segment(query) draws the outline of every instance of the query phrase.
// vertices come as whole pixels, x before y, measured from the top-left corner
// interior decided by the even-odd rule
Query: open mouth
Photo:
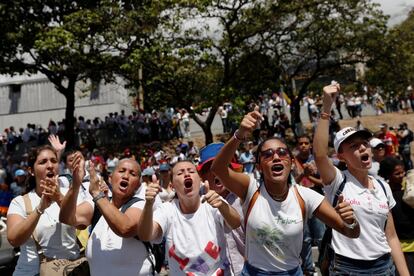
[[[47,179],[48,178],[53,178],[55,176],[54,172],[50,171],[46,174]]]
[[[369,160],[369,155],[368,154],[365,154],[361,155],[361,160],[364,162],[368,162]]]
[[[283,171],[284,167],[282,164],[276,164],[272,166],[271,170],[274,172],[279,173]]]
[[[184,191],[185,193],[189,193],[193,190],[192,188],[193,184],[193,180],[190,178],[186,178],[184,181]]]
[[[128,183],[129,185],[128,181],[124,181],[126,180],[120,182],[120,190],[126,190],[128,187]]]
[[[184,185],[185,189],[191,189],[192,187],[193,182],[191,178],[188,178],[184,180]]]

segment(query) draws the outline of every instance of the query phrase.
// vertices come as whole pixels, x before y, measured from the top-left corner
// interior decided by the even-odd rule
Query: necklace
[[[287,186],[286,187],[282,194],[280,195],[274,195],[268,192],[268,193],[271,197],[273,200],[278,201],[283,201],[286,197],[288,193],[289,189]]]

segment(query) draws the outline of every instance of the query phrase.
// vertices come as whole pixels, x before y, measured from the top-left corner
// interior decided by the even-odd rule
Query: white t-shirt
[[[301,265],[300,254],[302,248],[303,234],[303,225],[302,212],[292,184],[287,197],[283,202],[274,201],[266,190],[265,185],[260,185],[260,193],[250,212],[246,228],[246,256],[248,261],[252,266],[266,271],[277,272],[291,270]],[[320,205],[324,198],[322,195],[308,188],[296,185],[301,196],[305,204],[306,215],[306,219],[312,217],[314,211]],[[246,215],[249,203],[258,186],[257,181],[251,176],[246,199],[243,203],[243,213]]]
[[[51,258],[59,258],[76,259],[79,255],[79,248],[76,239],[76,231],[74,227],[59,222],[59,217],[60,207],[54,202],[50,207],[47,208],[41,216],[35,230],[35,235],[44,252],[44,256]],[[39,273],[39,261],[35,243],[31,236],[24,244],[20,246],[20,255],[13,276],[20,276],[35,275]],[[26,209],[24,203],[23,196],[18,196],[12,200],[8,210],[8,215],[13,214],[17,214],[24,218],[27,218]],[[40,201],[40,197],[34,191],[28,192],[31,203],[33,209],[39,205]],[[77,204],[83,203],[83,198],[79,195],[78,198]],[[66,195],[67,189],[61,188],[61,193]]]
[[[152,275],[152,268],[145,245],[133,237],[129,238],[123,238],[114,233],[103,216],[102,216],[97,223],[89,238],[86,250],[86,256],[89,262],[90,270],[92,276],[102,276],[106,275],[110,276],[115,275],[123,276],[136,275]],[[133,204],[128,208],[137,208],[143,210],[145,203],[144,199]],[[154,208],[159,207],[159,198],[154,205]],[[143,191],[138,194],[145,193],[145,189],[139,189]],[[93,202],[87,201],[93,206]]]
[[[370,190],[361,185],[359,181],[354,177],[347,170],[343,172],[336,168],[336,176],[330,185],[324,187],[325,193],[329,201],[332,203],[335,194],[343,180],[345,175],[347,180],[343,190],[344,200],[350,203],[354,211],[356,217],[360,225],[360,237],[355,239],[349,238],[333,230],[332,245],[335,253],[351,258],[361,260],[374,260],[391,251],[386,238],[384,231],[386,221],[389,212],[396,204],[389,186],[386,182],[383,182],[387,195],[386,196],[381,186],[375,178],[369,176],[373,181],[374,189]]]
[[[224,221],[222,216],[218,210],[206,203],[202,203],[196,212],[191,214],[183,214],[180,209],[178,199],[175,199],[171,202],[166,202],[162,204],[160,208],[155,211],[153,220],[159,224],[166,239],[166,250],[168,254],[169,271],[171,275],[229,275],[229,265],[226,252],[224,230]]]

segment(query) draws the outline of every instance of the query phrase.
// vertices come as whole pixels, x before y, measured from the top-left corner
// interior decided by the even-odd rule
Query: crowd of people
[[[341,94],[339,84],[335,83],[324,87],[314,132],[296,137],[294,141],[287,139],[274,128],[267,128],[268,114],[264,99],[248,112],[227,141],[213,143],[198,149],[188,134],[178,135],[173,149],[167,150],[159,143],[130,146],[119,151],[84,147],[68,148],[59,138],[59,128],[50,130],[42,144],[30,150],[17,162],[11,158],[0,163],[1,207],[2,215],[7,216],[7,236],[11,245],[20,248],[20,255],[13,275],[39,275],[41,263],[58,259],[77,260],[82,256],[86,257],[90,275],[154,275],[158,273],[174,275],[315,275],[317,266],[326,275],[414,275],[414,209],[403,200],[406,184],[406,172],[413,169],[410,149],[413,133],[405,122],[394,128],[382,123],[379,131],[374,133],[360,126],[332,130],[332,110]],[[320,259],[315,263],[312,254],[315,245],[321,252],[327,245],[328,254],[320,254]],[[124,127],[120,120],[112,124],[118,128]],[[82,130],[89,131],[89,123],[85,122]],[[332,234],[327,243],[323,242],[327,233]],[[219,112],[231,110],[227,104]],[[145,142],[150,142],[155,136],[151,134]],[[225,122],[227,133],[233,130]],[[80,241],[82,235],[86,235],[85,242]],[[6,152],[12,152],[14,148],[6,148]],[[283,117],[282,109],[276,116]]]

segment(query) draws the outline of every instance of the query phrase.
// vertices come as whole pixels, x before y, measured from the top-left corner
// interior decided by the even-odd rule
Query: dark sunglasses
[[[385,145],[381,145],[374,148],[374,149],[378,150],[383,149],[385,149]]]
[[[271,149],[271,148],[260,152],[260,154],[264,159],[268,159],[273,157],[276,152],[278,156],[281,159],[286,159],[290,157],[290,154],[288,149],[283,147],[279,147],[275,149]]]

